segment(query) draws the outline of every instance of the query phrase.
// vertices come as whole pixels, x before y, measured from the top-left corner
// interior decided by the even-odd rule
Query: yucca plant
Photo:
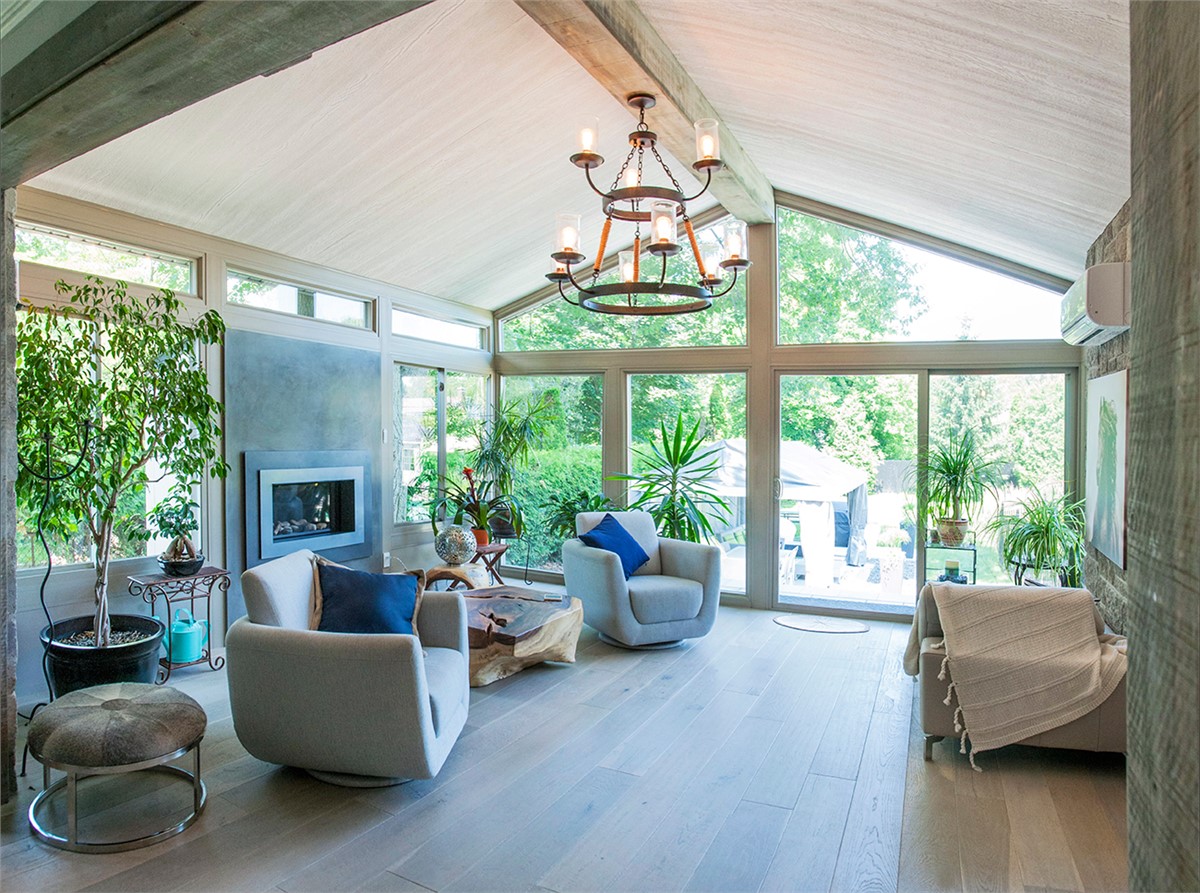
[[[1046,570],[1055,572],[1061,585],[1067,587],[1080,587],[1082,579],[1082,561],[1084,550],[1084,503],[1065,494],[1056,498],[1047,497],[1035,489],[1032,495],[1019,502],[1017,514],[999,516],[990,522],[987,529],[1001,535],[1001,557],[1013,570],[1014,584],[1022,585],[1028,573]]]
[[[634,449],[635,454],[647,462],[647,468],[640,473],[611,475],[607,479],[628,482],[638,494],[630,509],[644,509],[653,516],[659,533],[665,537],[702,543],[715,535],[708,515],[724,520],[728,517],[729,505],[714,489],[711,482],[719,467],[719,448],[704,449],[699,420],[688,433],[681,414],[676,420],[673,433],[669,433],[665,422],[660,422],[661,446],[652,440],[648,451]]]

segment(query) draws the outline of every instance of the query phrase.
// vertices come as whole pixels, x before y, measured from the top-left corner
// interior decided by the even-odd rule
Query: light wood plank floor
[[[28,835],[24,813],[41,779],[33,762],[18,802],[5,808],[0,841],[0,875],[5,891],[162,890],[314,891],[338,890],[761,891],[820,890],[1117,890],[1126,887],[1124,758],[1016,748],[980,756],[983,773],[974,773],[950,741],[936,745],[934,762],[926,764],[913,707],[914,684],[900,670],[908,627],[875,621],[863,636],[795,632],[772,624],[773,613],[723,607],[714,634],[671,651],[634,653],[608,647],[585,627],[577,664],[538,667],[474,692],[468,727],[438,778],[386,789],[358,790],[328,786],[298,771],[264,764],[247,755],[233,735],[223,673],[192,668],[172,680],[203,703],[211,719],[202,757],[211,799],[202,818],[184,834],[150,848],[106,857],[65,854],[38,844]],[[152,810],[184,809],[188,794],[151,776],[85,784],[80,806],[90,825],[133,832]]]

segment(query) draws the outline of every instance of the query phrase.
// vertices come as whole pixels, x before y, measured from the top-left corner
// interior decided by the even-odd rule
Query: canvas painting
[[[1086,536],[1093,547],[1113,561],[1118,567],[1125,568],[1125,513],[1127,414],[1127,369],[1092,380],[1087,383],[1087,419],[1085,488],[1086,506]]]

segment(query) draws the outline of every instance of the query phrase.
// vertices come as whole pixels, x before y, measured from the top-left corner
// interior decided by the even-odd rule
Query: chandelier
[[[694,123],[697,159],[691,167],[706,178],[703,186],[695,195],[687,196],[657,149],[657,135],[646,126],[645,114],[656,102],[654,95],[638,92],[629,95],[626,102],[640,114],[637,127],[628,137],[631,148],[607,192],[594,185],[591,172],[605,161],[598,153],[598,120],[594,118],[579,130],[580,150],[569,159],[584,171],[588,184],[600,197],[605,219],[590,274],[579,276],[573,268],[585,262],[580,231],[581,214],[563,213],[557,215],[553,256],[555,267],[546,277],[557,284],[561,296],[569,303],[595,312],[634,316],[654,316],[690,313],[710,308],[714,298],[725,295],[736,285],[739,273],[752,264],[746,257],[746,226],[741,221],[731,221],[725,232],[723,253],[714,251],[703,256],[686,206],[709,190],[713,174],[724,166],[719,154],[718,122],[707,118]],[[618,281],[600,285],[601,270],[614,219],[635,224],[632,249],[618,252]],[[667,279],[667,259],[681,252],[676,233],[681,221],[700,275],[694,284]],[[647,151],[671,183],[670,187],[645,185],[644,175]],[[658,258],[662,265],[643,279],[643,251]],[[644,296],[655,296],[654,303],[638,302]],[[731,271],[732,275],[724,288],[717,292]],[[644,266],[658,266],[651,260]]]

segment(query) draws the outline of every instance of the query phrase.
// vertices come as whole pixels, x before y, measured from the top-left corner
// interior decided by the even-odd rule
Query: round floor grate
[[[774,617],[774,623],[793,629],[813,632],[842,634],[867,632],[869,627],[861,622],[844,618],[815,615],[806,615],[791,614]]]

